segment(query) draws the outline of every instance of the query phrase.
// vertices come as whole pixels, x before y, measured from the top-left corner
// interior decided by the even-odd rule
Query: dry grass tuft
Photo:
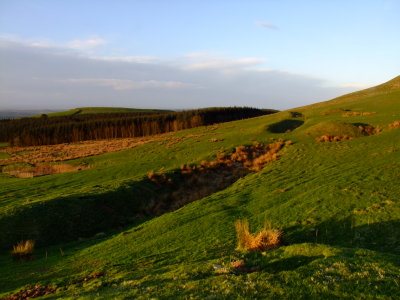
[[[13,246],[13,250],[11,252],[13,259],[16,260],[23,261],[28,260],[32,260],[33,258],[33,252],[35,244],[36,243],[32,240],[25,240],[27,241],[22,241],[17,244],[18,245]]]
[[[258,251],[264,251],[274,249],[279,247],[281,243],[282,231],[277,229],[263,228],[259,233],[252,235],[249,231],[249,225],[247,219],[241,220],[240,219],[235,222],[235,227],[238,239],[238,243],[237,250]]]
[[[335,136],[331,135],[323,135],[321,136],[316,138],[316,141],[319,142],[334,142],[345,141],[351,139],[352,139],[352,137],[348,135]]]
[[[387,126],[390,126],[388,127],[392,129],[395,128],[399,128],[400,126],[400,121],[396,121],[392,123],[391,123]]]
[[[375,112],[347,112],[342,115],[344,117],[359,116],[366,116],[371,115],[377,113]]]
[[[379,127],[375,128],[369,125],[364,125],[366,126],[359,125],[358,128],[362,134],[368,135],[372,135],[380,133],[383,130]]]

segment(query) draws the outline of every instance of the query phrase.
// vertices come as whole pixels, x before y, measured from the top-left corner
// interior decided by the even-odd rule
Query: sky
[[[186,1],[140,0],[84,0],[0,0],[0,110],[13,109],[67,109],[76,107],[101,106],[176,109],[185,109],[214,106],[249,106],[263,108],[286,109],[326,100],[385,82],[400,74],[400,0],[302,0],[227,1],[219,0]]]

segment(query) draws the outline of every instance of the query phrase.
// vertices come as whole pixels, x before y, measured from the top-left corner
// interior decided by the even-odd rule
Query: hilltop
[[[155,113],[172,112],[172,110],[149,109],[128,108],[120,107],[78,107],[80,108],[69,109],[71,110],[50,113],[46,114],[50,117],[61,116],[75,115],[86,114],[113,113],[128,113],[132,112],[143,113]]]
[[[54,157],[53,165],[66,165],[76,168],[63,173],[27,178],[18,178],[4,172],[0,174],[0,234],[1,246],[0,265],[1,297],[34,290],[49,294],[48,298],[139,298],[251,299],[260,298],[305,299],[309,298],[392,299],[400,297],[399,281],[400,265],[400,188],[398,184],[400,165],[400,115],[400,76],[384,84],[320,103],[254,118],[205,126],[139,139],[120,140],[130,147],[101,154],[70,157],[58,148],[48,150],[46,158]],[[234,223],[239,219],[248,219],[252,234],[265,227],[279,228],[284,234],[279,248],[260,252],[238,251]],[[37,244],[33,260],[22,263],[12,261],[9,252],[15,241],[33,239]],[[21,148],[0,151],[9,157],[1,160],[32,154],[36,148]],[[258,153],[264,155],[274,147],[275,151],[259,166],[248,159]]]

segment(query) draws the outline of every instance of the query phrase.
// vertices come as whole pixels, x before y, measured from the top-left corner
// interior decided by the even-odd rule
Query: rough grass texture
[[[14,147],[6,147],[1,149],[1,153],[6,153],[9,157],[0,160],[0,165],[5,165],[20,162],[33,164],[47,162],[56,162],[80,158],[129,149],[151,142],[166,139],[166,137],[156,136],[158,137],[153,136],[148,138],[129,138],[108,140],[92,141],[85,141],[77,143],[63,144],[40,146]]]
[[[259,232],[255,234],[251,234],[249,231],[249,224],[247,219],[238,219],[235,223],[235,227],[237,235],[238,243],[237,250],[256,251],[265,251],[278,248],[280,246],[281,242],[282,231],[275,229],[270,229],[265,227]]]
[[[30,178],[38,176],[49,175],[55,174],[82,170],[87,169],[87,166],[82,165],[76,166],[65,164],[55,164],[53,165],[39,165],[32,167],[13,168],[9,171],[8,168],[3,168],[2,172],[18,178]]]
[[[35,244],[36,243],[32,240],[25,240],[27,241],[22,241],[13,247],[13,251],[12,249],[11,253],[14,260],[22,261],[31,260],[33,259],[33,252]]]

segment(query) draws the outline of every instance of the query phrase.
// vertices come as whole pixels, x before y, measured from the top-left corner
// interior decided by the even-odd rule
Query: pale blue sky
[[[184,108],[217,105],[248,105],[260,107],[287,108],[323,100],[386,81],[400,74],[400,0],[380,0],[271,1],[92,1],[51,0],[39,1],[0,0],[0,109],[11,107],[66,108],[70,106],[101,105],[141,107]]]

